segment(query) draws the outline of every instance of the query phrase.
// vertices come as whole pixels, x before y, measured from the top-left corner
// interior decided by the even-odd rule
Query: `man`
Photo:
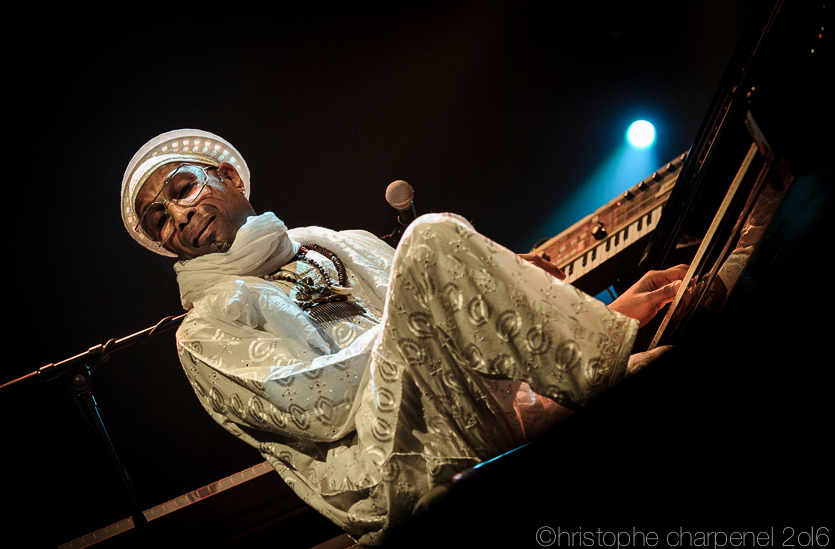
[[[650,274],[608,307],[561,281],[563,274],[539,257],[514,254],[475,232],[465,220],[453,215],[422,216],[409,227],[396,251],[365,231],[333,231],[315,226],[288,230],[272,212],[257,216],[249,202],[249,172],[240,154],[219,136],[196,130],[180,130],[155,137],[136,154],[124,175],[121,210],[127,231],[147,249],[181,260],[175,266],[184,307],[190,312],[176,335],[181,362],[203,407],[225,428],[259,450],[298,495],[364,545],[378,545],[387,533],[408,518],[419,497],[464,469],[518,446],[615,385],[626,373],[635,332],[674,296],[685,267]]]

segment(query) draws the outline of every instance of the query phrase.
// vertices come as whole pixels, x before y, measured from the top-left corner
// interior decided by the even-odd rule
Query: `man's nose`
[[[177,228],[181,230],[186,226],[194,215],[195,214],[194,205],[181,205],[173,203],[168,203],[167,206],[168,212]]]

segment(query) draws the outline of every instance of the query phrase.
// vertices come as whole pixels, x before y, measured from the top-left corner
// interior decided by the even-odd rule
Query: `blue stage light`
[[[632,123],[629,127],[626,134],[627,140],[631,146],[641,149],[650,147],[654,143],[656,134],[654,126],[649,122],[645,120],[639,120]]]

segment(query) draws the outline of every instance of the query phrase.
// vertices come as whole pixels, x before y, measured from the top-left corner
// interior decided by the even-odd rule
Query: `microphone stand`
[[[404,210],[398,210],[397,222],[399,226],[394,229],[393,232],[379,238],[392,247],[396,248],[402,236],[405,229],[417,216],[413,202],[410,202],[409,207]],[[407,220],[403,220],[405,216]]]
[[[397,227],[390,234],[379,237],[380,239],[393,248],[396,248],[404,232],[403,227]]]
[[[113,444],[104,425],[97,402],[94,397],[92,371],[110,358],[110,353],[145,341],[158,334],[180,325],[186,314],[175,317],[167,317],[161,320],[154,326],[118,340],[111,339],[107,343],[94,346],[85,352],[56,363],[51,363],[20,378],[3,384],[0,389],[4,389],[51,380],[63,374],[67,375],[69,387],[74,391],[76,400],[82,413],[103,441],[118,472],[133,508],[133,522],[136,529],[143,537],[151,534],[148,522],[138,503],[129,473],[117,455]]]

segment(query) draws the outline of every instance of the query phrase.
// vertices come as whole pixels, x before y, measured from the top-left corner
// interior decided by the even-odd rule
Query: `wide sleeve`
[[[365,383],[372,350],[380,332],[380,326],[364,331],[358,330],[355,339],[348,345],[332,353],[323,352],[296,338],[251,330],[251,336],[242,338],[229,335],[201,317],[197,310],[192,310],[177,332],[178,351],[182,365],[202,405],[217,419],[221,417],[243,427],[269,432],[291,439],[326,442],[337,440],[354,430],[354,419],[361,390]]]
[[[372,514],[358,525],[354,525],[351,502],[362,501],[381,481],[381,472],[370,463],[356,432],[356,417],[368,392],[371,351],[379,337],[382,325],[364,331],[348,345],[333,353],[319,353],[312,351],[299,341],[283,339],[267,333],[251,338],[236,338],[218,330],[192,310],[178,332],[177,342],[181,363],[202,407],[225,430],[259,451],[301,499],[357,538],[368,528],[379,529],[385,518]]]

